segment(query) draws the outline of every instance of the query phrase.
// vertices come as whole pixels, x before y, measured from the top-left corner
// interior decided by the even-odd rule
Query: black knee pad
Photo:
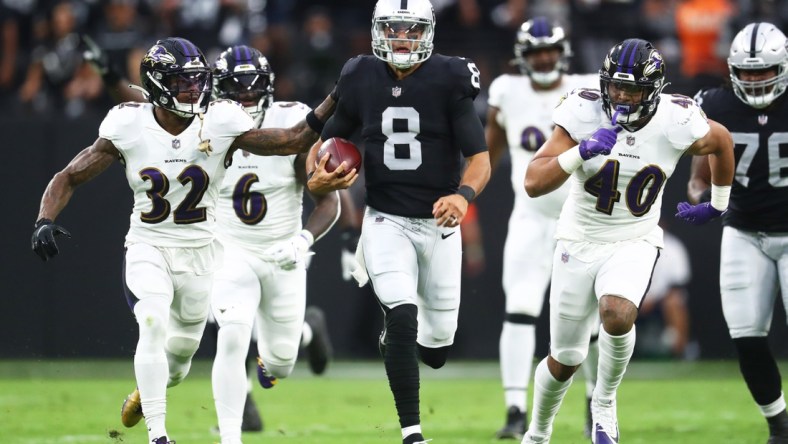
[[[425,364],[434,369],[441,368],[445,363],[447,359],[450,346],[446,346],[437,348],[428,348],[418,344],[418,349],[421,361]]]
[[[418,327],[417,316],[417,307],[412,304],[405,304],[396,307],[388,311],[385,316],[385,341],[386,345],[406,343],[415,343],[417,336]]]
[[[778,399],[781,394],[781,377],[766,337],[746,337],[733,339],[739,356],[739,363],[741,372],[756,403],[761,406],[770,404]]]

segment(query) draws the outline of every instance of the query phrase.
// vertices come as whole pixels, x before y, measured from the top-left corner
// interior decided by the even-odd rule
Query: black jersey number
[[[236,215],[244,224],[251,225],[255,225],[262,221],[267,212],[267,201],[263,193],[255,192],[250,190],[253,184],[259,182],[259,177],[253,173],[248,173],[240,178],[234,187],[233,196],[233,207]]]
[[[196,165],[189,165],[177,177],[178,181],[185,186],[191,182],[191,188],[183,200],[175,209],[173,219],[176,224],[190,224],[205,221],[207,216],[205,207],[197,207],[206,191],[210,182],[208,174],[200,167]],[[151,201],[151,210],[141,214],[142,222],[153,224],[160,223],[169,217],[171,210],[170,202],[165,197],[169,191],[169,180],[163,172],[156,168],[150,168],[142,169],[139,174],[142,179],[151,183],[151,188],[145,192]]]
[[[384,143],[383,156],[384,164],[391,170],[415,170],[422,164],[422,151],[421,142],[415,138],[420,133],[420,119],[418,111],[411,107],[389,107],[383,112],[381,125],[382,133],[387,137]]]
[[[634,175],[627,186],[625,194],[627,207],[633,216],[640,217],[648,213],[655,202],[663,185],[668,177],[658,166],[648,165]],[[608,215],[612,214],[614,204],[620,201],[621,194],[618,190],[619,172],[619,162],[615,160],[607,160],[598,172],[586,180],[584,187],[585,191],[597,198],[596,205],[596,210]]]
[[[788,186],[788,157],[781,155],[781,147],[788,145],[788,133],[776,133],[770,135],[767,143],[768,165],[768,178],[769,184],[773,187],[784,187]],[[759,134],[755,133],[732,133],[733,140],[736,148],[743,146],[743,150],[735,171],[735,180],[745,187],[747,187],[749,182],[748,172],[752,162],[759,147]]]

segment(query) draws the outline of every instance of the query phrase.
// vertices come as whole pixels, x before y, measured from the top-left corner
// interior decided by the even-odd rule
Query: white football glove
[[[314,237],[308,230],[302,230],[299,234],[287,240],[277,243],[265,251],[264,255],[269,257],[283,269],[288,270],[294,269],[300,264],[306,265],[308,257],[315,253],[310,251],[310,247],[314,242]]]

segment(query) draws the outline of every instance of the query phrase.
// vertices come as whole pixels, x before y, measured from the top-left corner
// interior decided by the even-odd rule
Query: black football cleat
[[[767,419],[769,430],[769,437],[766,444],[788,444],[788,413],[784,410],[780,413],[772,417]]]
[[[506,423],[501,429],[496,432],[496,438],[503,439],[522,440],[526,430],[527,415],[525,412],[521,411],[515,406],[510,406],[507,411],[506,416]]]
[[[305,317],[305,321],[311,329],[313,334],[311,342],[307,347],[308,360],[309,366],[312,372],[317,375],[324,373],[328,363],[332,357],[333,352],[328,330],[323,311],[317,307],[311,306],[306,308]]]

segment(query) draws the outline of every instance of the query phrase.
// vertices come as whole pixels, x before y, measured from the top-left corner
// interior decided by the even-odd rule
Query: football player
[[[504,249],[503,286],[506,296],[506,309],[499,347],[506,412],[506,423],[495,435],[500,439],[522,439],[527,421],[526,398],[535,350],[535,324],[542,311],[545,293],[549,285],[555,241],[555,226],[562,206],[568,195],[568,184],[536,200],[527,195],[522,185],[528,163],[553,129],[551,114],[565,92],[578,88],[595,88],[598,84],[598,76],[594,74],[578,75],[565,73],[571,53],[569,43],[563,28],[551,23],[546,17],[536,17],[521,24],[514,46],[515,63],[521,75],[504,74],[495,79],[490,86],[485,134],[493,169],[497,166],[508,146],[511,163],[511,180],[515,198]],[[596,339],[594,335],[589,357],[583,366],[589,403],[596,377]],[[590,415],[587,415],[586,428],[590,437]]]
[[[170,443],[165,425],[166,389],[182,381],[189,371],[192,357],[197,350],[208,315],[213,275],[222,254],[222,247],[215,239],[215,215],[219,187],[234,153],[240,147],[256,155],[289,155],[308,150],[322,128],[322,121],[335,104],[330,97],[305,119],[288,129],[255,129],[253,120],[239,104],[228,100],[209,102],[211,94],[211,70],[200,49],[185,38],[172,37],[159,40],[147,52],[140,64],[142,88],[150,103],[124,103],[113,108],[101,123],[98,140],[78,154],[63,170],[55,175],[45,190],[32,237],[32,249],[45,262],[58,254],[56,235],[71,235],[54,221],[67,204],[76,187],[96,177],[118,159],[123,163],[135,199],[127,238],[123,279],[127,300],[139,326],[139,337],[134,360],[137,389],[124,401],[121,417],[123,424],[131,428],[141,419],[144,411],[150,441],[159,444]]]
[[[700,93],[696,98],[708,115],[726,126],[732,132],[736,153],[736,173],[731,193],[731,205],[723,217],[723,231],[721,245],[720,284],[723,313],[737,352],[742,375],[755,402],[768,423],[770,444],[788,443],[788,415],[779,370],[767,341],[778,292],[782,295],[784,307],[788,305],[788,236],[788,182],[783,173],[785,162],[780,147],[788,141],[788,101],[785,94],[788,80],[788,57],[786,36],[774,24],[759,22],[746,25],[733,39],[728,59],[731,87],[714,88]],[[716,181],[709,179],[709,163],[695,157],[688,189],[691,201],[708,202]]]
[[[272,127],[271,122],[278,121],[269,116],[269,120],[264,122],[265,112],[273,106],[273,84],[275,76],[266,58],[256,49],[246,46],[235,46],[221,54],[213,66],[214,98],[234,100],[244,105],[245,110],[254,118],[257,127]],[[243,234],[245,229],[253,240],[259,231],[258,223],[238,224],[239,211],[245,211],[243,205],[255,205],[261,197],[265,205],[259,210],[266,212],[271,203],[265,196],[272,191],[271,187],[266,191],[261,183],[266,181],[252,183],[239,195],[237,188],[240,178],[248,176],[238,173],[239,169],[265,171],[265,178],[270,182],[278,182],[270,177],[281,171],[283,177],[301,179],[299,174],[294,175],[287,169],[267,168],[270,162],[278,163],[278,158],[252,156],[242,151],[237,151],[240,160],[234,161],[225,177],[220,194],[219,210],[217,214],[218,233],[223,244],[233,243],[233,236]],[[312,306],[305,310],[301,347],[306,348],[310,370],[318,375],[324,372],[332,353],[332,349],[324,314],[318,307]],[[112,98],[119,101],[138,101],[137,90],[126,87],[130,82],[116,73],[106,59],[103,50],[87,36],[82,36],[87,48],[84,56],[101,76]],[[251,393],[251,384],[246,384],[247,390],[243,411],[241,430],[247,432],[262,431],[263,423]],[[287,231],[295,218],[301,221],[300,209],[298,205],[299,212],[286,213],[291,217],[277,217],[276,212],[268,217],[265,229]],[[277,102],[274,116],[295,116],[294,110],[308,112],[304,104]],[[333,193],[317,199],[319,211],[312,214],[331,213],[336,206]],[[360,223],[350,216],[340,221],[346,233],[358,230]],[[285,161],[297,160],[291,163],[297,174],[303,171],[305,154],[287,157]],[[341,208],[349,207],[350,212],[356,211],[351,201],[343,198]],[[258,361],[254,359],[250,374],[257,374]],[[252,331],[252,341],[257,342],[256,331]],[[209,322],[216,322],[216,316],[209,316]],[[349,193],[345,190],[340,190],[340,197]],[[262,282],[258,286],[263,288],[269,285]],[[228,229],[231,235],[221,236]],[[221,280],[221,271],[215,280]],[[343,250],[342,259],[347,256]]]
[[[523,444],[549,442],[554,417],[578,367],[586,357],[593,324],[600,318],[598,376],[591,403],[593,423],[592,439],[595,444],[619,443],[619,432],[616,411],[616,393],[634,349],[635,337],[634,324],[640,303],[648,288],[662,242],[662,231],[658,224],[665,183],[684,154],[709,155],[713,185],[710,202],[694,206],[684,202],[680,203],[678,216],[691,223],[702,224],[718,217],[726,210],[734,171],[733,146],[730,134],[722,125],[708,119],[690,97],[664,94],[665,64],[661,54],[649,41],[628,39],[610,49],[600,71],[600,89],[575,89],[554,110],[553,119],[556,127],[528,166],[525,181],[526,192],[532,197],[544,195],[558,188],[571,177],[569,195],[558,220],[550,293],[550,354],[536,367],[532,416]]]
[[[357,255],[361,267],[356,275],[362,283],[368,275],[385,315],[385,325],[379,342],[398,415],[404,444],[425,442],[420,424],[418,359],[434,369],[445,364],[455,334],[460,300],[461,242],[459,227],[469,204],[482,190],[489,179],[490,165],[481,122],[474,110],[473,100],[479,91],[479,70],[471,60],[432,53],[436,17],[429,0],[379,0],[375,7],[372,22],[372,55],[352,58],[344,65],[337,87],[337,109],[321,135],[322,140],[337,136],[347,138],[360,129],[365,157],[366,208]],[[359,177],[355,170],[347,171],[344,163],[329,174],[324,168],[329,155],[322,156],[315,170],[318,145],[314,145],[306,164],[312,176],[307,186],[317,194],[349,186]]]
[[[225,262],[216,275],[212,296],[211,309],[219,327],[216,355],[212,372],[212,384],[222,444],[241,444],[242,420],[248,385],[245,376],[245,362],[253,327],[257,331],[258,377],[263,388],[270,388],[281,378],[287,377],[293,369],[300,345],[311,346],[310,361],[314,372],[323,373],[329,352],[325,322],[321,311],[315,307],[306,309],[306,268],[312,244],[326,233],[339,218],[339,198],[337,192],[313,196],[315,207],[302,228],[302,201],[306,176],[305,165],[306,153],[273,157],[251,156],[243,150],[237,150],[219,192],[217,211],[217,236],[225,248]],[[242,45],[229,48],[219,55],[213,66],[214,96],[240,102],[259,128],[286,127],[303,119],[310,110],[306,105],[296,102],[274,102],[273,97],[274,74],[266,58],[256,49]]]

